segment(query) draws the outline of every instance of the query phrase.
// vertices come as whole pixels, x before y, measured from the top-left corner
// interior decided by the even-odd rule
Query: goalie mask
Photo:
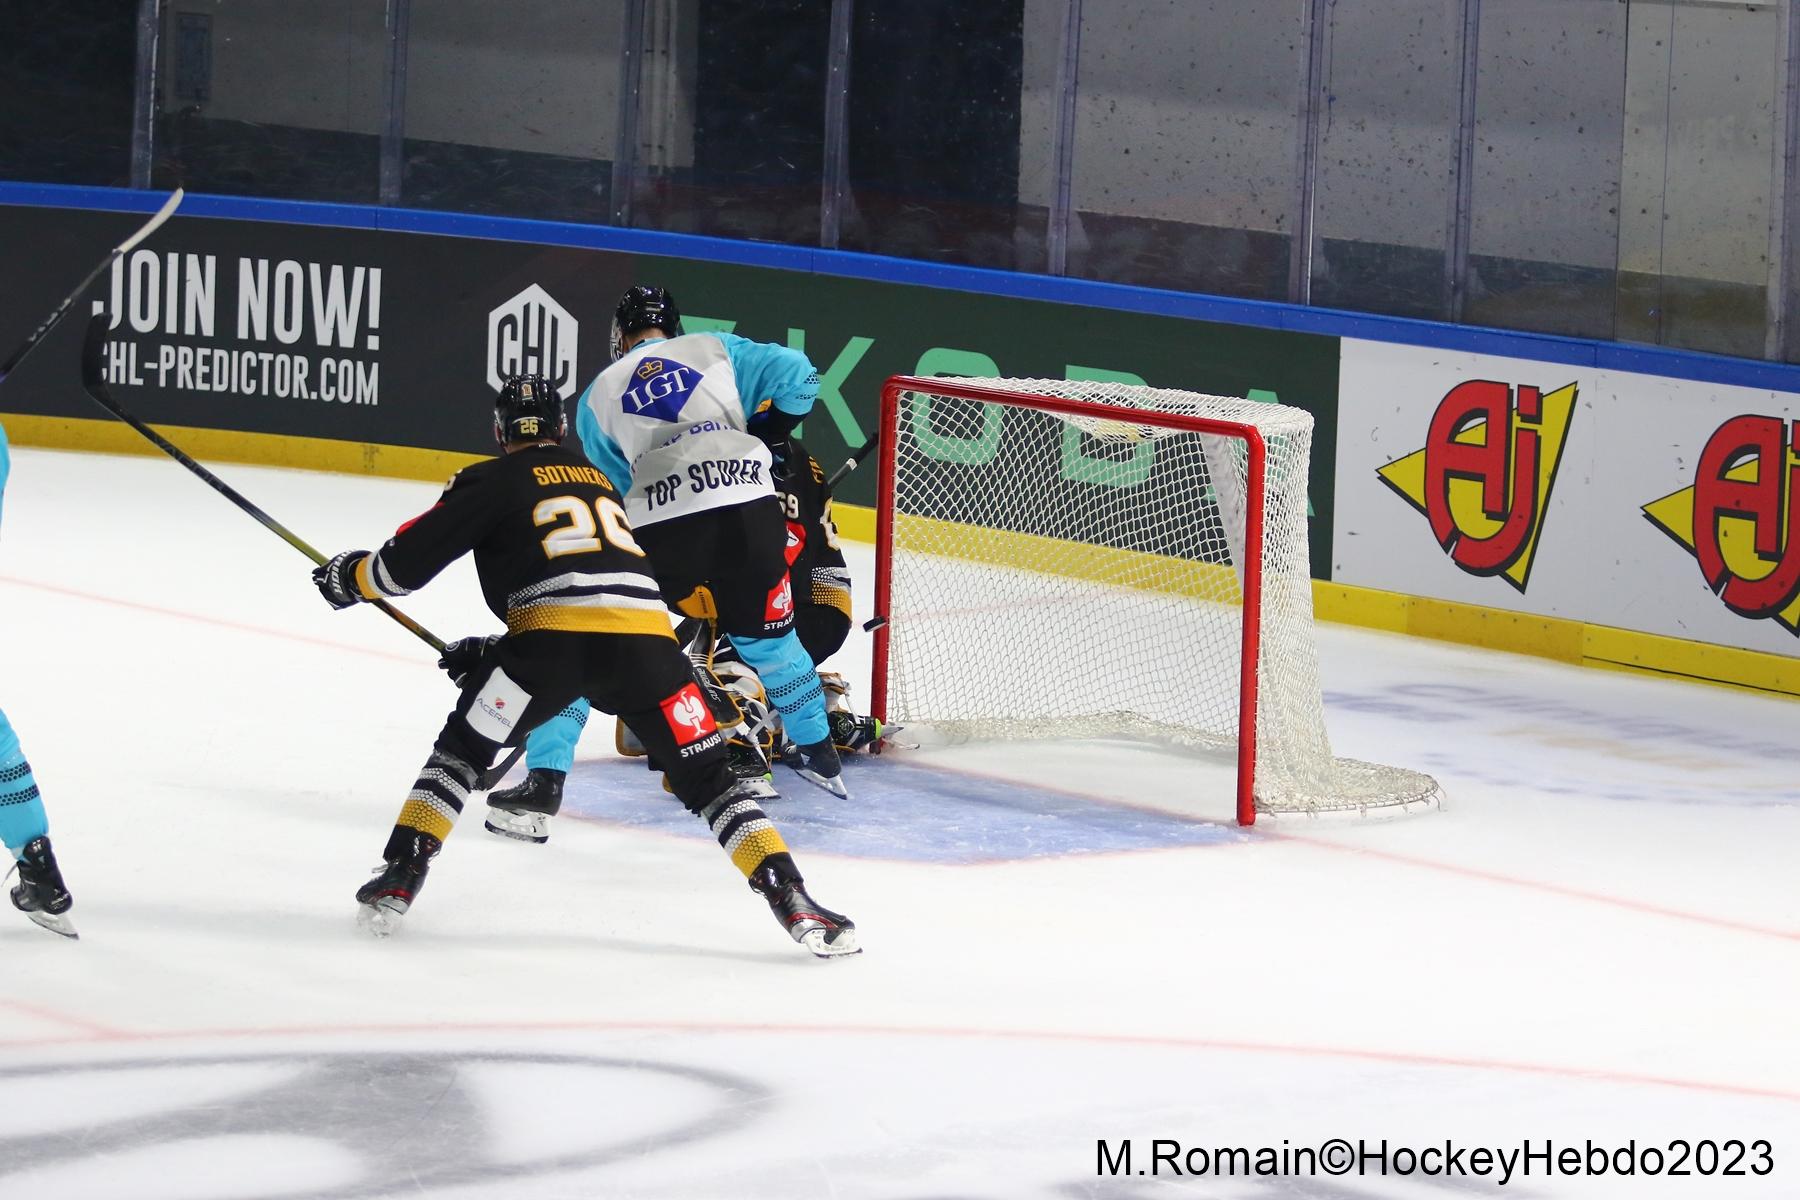
[[[553,384],[540,375],[514,375],[507,378],[495,402],[494,433],[497,442],[504,446],[526,441],[547,440],[561,443],[567,431],[567,417],[563,403]]]
[[[679,310],[672,296],[666,289],[645,285],[635,285],[625,291],[616,308],[611,329],[611,352],[614,362],[625,353],[624,337],[657,327],[671,337],[680,336],[682,330]]]

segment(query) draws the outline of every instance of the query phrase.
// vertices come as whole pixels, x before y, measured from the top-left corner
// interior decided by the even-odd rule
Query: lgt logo
[[[1750,619],[1770,618],[1800,637],[1800,419],[1786,425],[1780,417],[1742,414],[1727,421],[1713,432],[1700,456],[1693,485],[1642,506],[1645,517],[1695,556],[1708,586],[1732,612]]]
[[[671,422],[680,420],[683,407],[701,381],[701,372],[672,360],[647,359],[634,370],[638,381],[622,393],[621,402],[626,412]]]
[[[566,398],[575,380],[578,358],[579,324],[568,311],[538,285],[532,284],[490,312],[488,319],[487,376],[490,387],[498,392],[508,375],[535,374],[547,377]]]
[[[1475,576],[1500,576],[1521,593],[1525,591],[1552,488],[1577,399],[1578,385],[1572,382],[1546,394],[1534,386],[1473,379],[1457,385],[1444,396],[1432,418],[1425,447],[1376,469],[1380,480],[1426,518],[1439,545],[1458,567]]]

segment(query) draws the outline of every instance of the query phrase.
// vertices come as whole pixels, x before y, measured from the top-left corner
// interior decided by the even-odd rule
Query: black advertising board
[[[606,364],[612,305],[631,282],[656,282],[674,290],[691,329],[730,331],[803,349],[821,371],[821,404],[803,432],[817,456],[832,468],[873,429],[880,385],[890,374],[981,375],[1113,380],[1280,401],[1314,413],[1312,560],[1320,572],[1329,561],[1338,368],[1337,337],[758,266],[505,240],[181,215],[120,262],[7,385],[5,411],[56,417],[104,417],[80,389],[76,359],[87,312],[100,303],[111,316],[106,361],[113,392],[137,416],[156,424],[476,454],[490,453],[490,398],[508,370],[540,370],[573,396]],[[50,207],[0,207],[0,252],[12,266],[0,302],[0,344],[21,340],[81,275],[141,219],[134,215]],[[874,472],[863,470],[845,482],[843,501],[871,504]]]

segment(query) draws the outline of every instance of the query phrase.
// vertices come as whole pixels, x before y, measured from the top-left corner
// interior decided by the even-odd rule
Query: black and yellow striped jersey
[[[668,614],[643,552],[633,538],[617,491],[607,476],[576,453],[556,445],[531,446],[467,468],[453,476],[434,507],[402,526],[356,573],[364,595],[394,597],[419,589],[460,556],[472,552],[486,604],[515,634],[542,629],[582,632],[641,633],[672,636]]]
[[[850,580],[831,514],[831,498],[825,470],[796,437],[788,441],[786,473],[775,480],[787,523],[787,558],[797,601],[838,608],[850,616]]]

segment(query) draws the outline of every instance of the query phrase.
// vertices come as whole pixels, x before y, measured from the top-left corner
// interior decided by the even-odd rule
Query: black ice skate
[[[751,888],[766,899],[776,917],[794,940],[818,957],[827,958],[862,953],[854,924],[848,917],[824,908],[811,898],[804,888],[802,878],[789,867],[786,871],[773,867],[763,867],[749,878]]]
[[[728,767],[735,783],[747,786],[751,795],[761,799],[775,798],[778,794],[773,784],[772,768],[769,760],[757,743],[743,736],[731,736],[727,742]],[[742,726],[735,733],[744,733]]]
[[[848,792],[842,778],[842,763],[833,739],[829,736],[819,741],[805,746],[790,742],[783,750],[782,759],[804,778],[838,796],[847,798]]]
[[[503,837],[538,844],[547,843],[550,820],[561,808],[566,772],[547,768],[531,768],[522,784],[489,794],[485,828],[490,832]]]
[[[439,852],[442,844],[438,838],[422,832],[415,832],[404,842],[401,854],[387,860],[372,879],[357,890],[356,898],[360,906],[358,914],[358,924],[374,936],[385,937],[394,932],[416,898],[428,871],[430,860]]]
[[[828,713],[828,721],[831,732],[831,740],[840,752],[854,752],[875,746],[901,727],[887,726],[875,717],[834,710]]]
[[[16,864],[19,881],[10,891],[11,902],[33,922],[50,931],[73,939],[79,936],[68,914],[72,906],[72,898],[64,883],[48,838],[40,835],[26,844]]]

